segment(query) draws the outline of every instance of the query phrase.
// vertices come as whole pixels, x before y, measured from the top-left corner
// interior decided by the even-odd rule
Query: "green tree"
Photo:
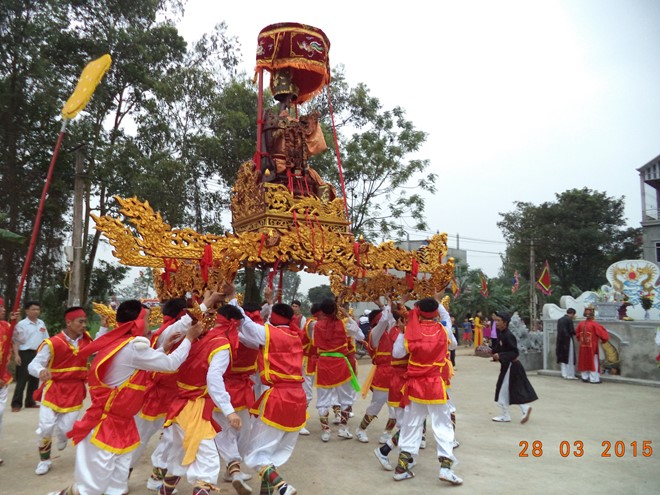
[[[68,89],[62,82],[74,76],[76,63],[68,52],[76,35],[69,29],[68,2],[45,0],[43,2],[7,1],[0,3],[0,119],[0,196],[4,199],[0,211],[6,215],[6,220],[0,221],[0,226],[25,238],[30,236],[41,192],[59,127],[57,116]],[[67,208],[67,199],[70,188],[65,170],[70,170],[71,156],[62,151],[59,161],[60,165],[52,183],[42,222],[40,239],[25,287],[25,296],[41,299],[46,288],[55,282],[61,268],[61,247],[68,228],[63,218]],[[2,265],[0,272],[0,290],[13,299],[16,290],[26,250],[24,245],[19,245],[2,238],[0,242],[0,257]]]
[[[530,241],[534,241],[535,256],[538,261],[536,277],[540,275],[543,263],[548,260],[553,278],[554,293],[569,294],[571,286],[578,286],[582,291],[596,288],[606,282],[605,271],[610,264],[618,260],[627,258],[638,259],[642,253],[639,243],[640,229],[625,228],[624,209],[624,198],[609,197],[605,193],[583,188],[570,190],[556,194],[556,201],[543,203],[537,206],[527,202],[515,202],[515,210],[499,215],[503,218],[498,224],[507,243],[504,261],[504,273],[511,273],[515,270],[529,280]]]
[[[96,302],[101,302],[105,303],[110,300],[110,296],[116,292],[119,285],[125,278],[130,268],[125,266],[101,260],[99,266],[95,267],[92,273],[92,280],[90,286],[89,300]]]
[[[311,304],[318,303],[326,299],[334,299],[335,297],[331,290],[330,286],[324,284],[319,286],[311,288],[308,291],[307,298]]]

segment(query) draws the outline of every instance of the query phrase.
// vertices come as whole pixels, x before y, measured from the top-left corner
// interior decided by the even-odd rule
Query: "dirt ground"
[[[499,412],[493,398],[499,365],[475,356],[467,348],[459,348],[451,395],[457,406],[457,437],[461,444],[455,452],[459,462],[454,471],[465,480],[460,488],[438,481],[438,465],[433,438],[429,438],[428,447],[420,452],[414,479],[398,482],[393,480],[390,472],[383,471],[372,453],[387,418],[384,410],[369,428],[370,443],[339,439],[336,435],[326,444],[322,443],[316,411],[310,408],[309,437],[300,437],[292,459],[278,471],[303,494],[373,494],[425,493],[449,490],[490,495],[500,493],[550,494],[565,491],[583,495],[609,493],[660,494],[660,388],[614,383],[595,385],[531,373],[529,377],[540,399],[534,403],[530,421],[524,425],[519,423],[520,412],[516,406],[512,410],[512,423],[493,423],[490,418]],[[38,460],[35,431],[38,419],[38,408],[13,413],[9,409],[5,412],[0,443],[0,456],[6,461],[0,468],[0,494],[25,495],[44,495],[50,491],[64,488],[72,481],[75,449],[70,446],[62,452],[54,452],[53,469],[43,477],[33,474]],[[130,494],[154,494],[146,489],[144,483],[151,469],[146,455],[130,479]],[[356,428],[368,403],[360,398],[355,405],[355,416],[351,421],[351,431]],[[361,380],[367,376],[370,364],[363,358],[359,366]],[[183,480],[178,491],[183,495],[192,491]],[[250,484],[257,495],[259,484],[255,475]],[[653,451],[649,457],[644,457],[644,441]],[[227,493],[234,493],[231,485],[220,482]],[[534,442],[541,442],[541,450],[533,451]]]

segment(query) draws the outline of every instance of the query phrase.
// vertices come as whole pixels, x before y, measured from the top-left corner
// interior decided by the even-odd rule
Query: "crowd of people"
[[[40,305],[32,300],[24,305],[25,320],[12,313],[13,332],[5,317],[4,300],[0,305],[0,423],[11,377],[7,368],[12,356],[16,364],[16,385],[11,407],[16,413],[23,407],[39,407],[37,476],[50,472],[52,444],[62,451],[71,439],[77,451],[72,485],[49,495],[123,495],[128,493],[128,480],[154,434],[160,437],[150,457],[152,471],[146,487],[163,495],[173,494],[184,476],[195,495],[205,495],[215,490],[218,477],[230,482],[240,495],[252,494],[249,468],[259,475],[261,493],[291,495],[298,492],[280,473],[295,448],[299,435],[308,435],[308,408],[314,396],[322,442],[329,442],[332,436],[368,443],[368,427],[386,406],[388,419],[373,453],[379,465],[399,481],[412,478],[419,450],[425,448],[427,431],[435,437],[440,480],[459,486],[463,480],[454,472],[456,440],[456,408],[449,395],[454,370],[452,352],[459,345],[454,320],[440,302],[439,294],[408,304],[383,297],[376,301],[378,308],[364,315],[362,328],[346,309],[330,298],[312,306],[309,318],[302,315],[299,300],[289,304],[273,303],[273,290],[266,288],[264,304],[238,304],[233,286],[226,285],[221,292],[208,293],[198,306],[207,316],[194,315],[184,297],[162,303],[163,324],[151,333],[148,326],[148,309],[138,300],[123,301],[116,309],[116,328],[101,326],[94,339],[87,332],[87,314],[80,306],[66,309],[63,330],[50,338],[40,317]],[[517,358],[516,340],[508,328],[509,314],[494,313],[496,333],[492,339],[493,359],[501,364],[495,397],[503,412],[493,421],[509,422],[508,405],[520,404],[523,424],[529,419],[535,394]],[[372,371],[361,389],[364,398],[371,392],[370,402],[356,428],[348,425],[358,393],[356,343],[360,343],[373,361]],[[211,329],[202,325],[210,314],[215,322]],[[87,392],[92,402],[81,415]],[[475,341],[484,335],[475,329]],[[393,450],[398,450],[398,457],[390,459]]]

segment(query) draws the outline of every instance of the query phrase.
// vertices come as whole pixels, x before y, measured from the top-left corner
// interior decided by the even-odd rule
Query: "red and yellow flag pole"
[[[45,203],[59,150],[69,121],[73,119],[88,103],[100,81],[109,68],[112,61],[110,55],[106,54],[88,64],[82,72],[75,90],[65,104],[62,110],[63,121],[50,164],[33,227],[30,243],[22,271],[12,312],[18,311],[25,282],[35,250]],[[15,321],[11,324],[15,325]]]

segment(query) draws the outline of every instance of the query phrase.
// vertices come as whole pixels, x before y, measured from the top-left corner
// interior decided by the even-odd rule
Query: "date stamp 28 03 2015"
[[[653,454],[652,441],[648,440],[624,442],[623,440],[612,441],[604,440],[601,445],[595,452],[600,452],[600,457],[607,458],[613,457],[617,458],[626,457],[652,457]],[[583,441],[579,440],[569,441],[563,440],[555,447],[561,457],[574,457],[579,458],[589,454],[590,448],[586,448]],[[544,446],[542,441],[538,440],[528,441],[524,440],[519,442],[520,450],[518,456],[524,458],[530,457],[537,458],[544,456]]]

